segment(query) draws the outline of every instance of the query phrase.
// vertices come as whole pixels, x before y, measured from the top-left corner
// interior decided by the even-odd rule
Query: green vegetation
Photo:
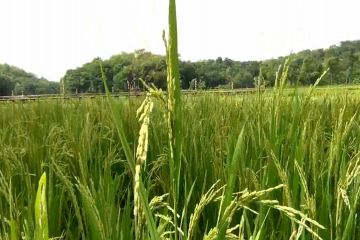
[[[265,86],[274,86],[276,75],[279,65],[283,63],[286,57],[281,57],[277,59],[272,59],[259,62],[255,61],[243,62],[235,61],[227,58],[223,59],[219,57],[215,60],[207,60],[195,62],[185,61],[180,61],[179,65],[180,69],[181,85],[182,89],[194,89],[196,84],[196,89],[215,88],[250,88],[255,86],[259,75],[263,77]],[[329,74],[321,81],[320,85],[351,84],[360,84],[360,41],[346,41],[340,43],[339,46],[333,46],[327,49],[307,50],[292,55],[289,73],[289,85],[301,85],[308,86],[314,83],[324,70],[330,68]],[[112,91],[122,91],[130,89],[142,89],[142,85],[139,80],[141,78],[148,84],[152,83],[159,88],[166,89],[166,60],[164,56],[155,55],[143,50],[138,50],[133,53],[123,53],[112,57],[103,63],[109,86]],[[83,92],[104,92],[100,71],[98,67],[98,63],[95,58],[94,60],[74,70],[69,70],[63,78],[68,93]],[[262,70],[260,75],[260,65]]]
[[[52,94],[59,93],[59,83],[55,82],[50,82],[43,78],[38,78],[34,75],[16,67],[5,64],[1,65],[0,63],[0,96],[20,95],[25,94],[25,95],[44,94]]]
[[[177,198],[179,219],[178,223],[181,231],[192,239],[202,239],[205,233],[211,239],[217,225],[221,198],[233,168],[227,167],[234,163],[238,169],[235,174],[233,189],[237,203],[228,229],[237,226],[232,233],[249,239],[251,235],[260,239],[287,239],[291,236],[301,235],[300,239],[313,239],[313,235],[297,224],[295,220],[276,210],[282,206],[289,206],[301,211],[304,215],[297,215],[297,220],[307,225],[324,239],[357,239],[360,235],[358,218],[360,190],[359,129],[360,118],[359,111],[359,90],[333,93],[326,90],[319,91],[311,98],[307,97],[308,89],[302,89],[303,94],[280,95],[276,92],[267,92],[263,95],[225,96],[212,95],[183,97],[182,102],[182,158],[179,191]],[[24,235],[31,240],[35,230],[35,203],[38,181],[44,170],[47,174],[47,201],[49,236],[53,237],[64,236],[68,239],[130,239],[134,238],[133,197],[133,175],[107,103],[104,99],[86,100],[53,100],[24,103],[0,103],[0,187],[1,239],[7,239],[13,231],[19,236]],[[149,206],[159,235],[174,238],[173,228],[173,199],[168,194],[172,192],[169,168],[169,155],[167,123],[162,105],[158,100],[154,100],[154,107],[150,116],[146,164],[142,169],[142,180],[148,196]],[[131,155],[135,157],[141,125],[137,120],[135,112],[141,104],[141,98],[115,99],[116,113],[120,118]],[[322,230],[306,220],[305,216],[315,220],[327,229]],[[149,237],[148,228],[144,223],[143,238]],[[241,148],[236,147],[240,132]],[[271,193],[261,191],[276,187]]]
[[[180,77],[178,56],[175,0],[169,0],[169,38],[163,40],[166,46],[167,94],[144,80],[142,83],[148,91],[145,97],[115,99],[110,95],[107,65],[99,60],[99,75],[103,82],[107,98],[38,100],[33,102],[0,103],[0,239],[20,239],[44,240],[51,238],[70,239],[226,239],[332,239],[337,240],[356,239],[360,238],[360,225],[357,220],[360,207],[360,145],[357,140],[360,136],[359,90],[336,92],[324,89],[316,92],[315,87],[287,90],[291,70],[289,60],[277,71],[273,90],[263,91],[264,77],[257,79],[257,92],[235,96],[222,96],[214,94],[181,96]],[[327,79],[332,70],[326,70],[315,81],[314,86]]]

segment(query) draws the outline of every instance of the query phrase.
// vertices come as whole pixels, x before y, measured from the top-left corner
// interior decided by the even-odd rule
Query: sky
[[[167,14],[168,0],[0,0],[0,63],[7,63],[53,81],[59,81],[66,71],[80,66],[96,57],[105,59],[122,52],[130,52],[142,48],[157,54],[165,54],[162,38],[162,31],[167,29]],[[182,60],[193,60],[214,59],[220,56],[242,61],[268,59],[307,49],[326,48],[345,40],[360,40],[360,0],[211,0],[177,0],[179,51]]]

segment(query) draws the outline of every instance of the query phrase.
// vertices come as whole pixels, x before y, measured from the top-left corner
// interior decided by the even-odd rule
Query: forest
[[[221,58],[197,61],[180,61],[180,76],[182,89],[216,89],[251,88],[256,86],[260,76],[263,87],[273,87],[277,71],[280,65],[284,63],[286,58],[290,58],[289,81],[289,86],[300,85],[307,86],[313,84],[323,71],[329,68],[329,72],[319,85],[352,84],[360,84],[360,40],[356,41],[344,41],[327,49],[307,50],[274,59],[270,59],[262,61],[237,61],[227,58]],[[67,94],[82,93],[104,93],[104,87],[101,75],[98,58],[91,61],[78,68],[68,70],[59,82],[51,82],[44,78],[39,78],[34,74],[7,64],[0,64],[0,96],[46,94],[57,94],[64,90]],[[157,55],[142,49],[129,53],[121,53],[103,61],[103,66],[108,85],[113,92],[117,92],[133,90],[144,90],[140,79],[161,89],[166,90],[166,63],[165,56]]]
[[[11,66],[7,64],[0,64],[0,96],[20,95],[49,94],[54,94],[59,93],[59,82],[51,82],[44,78],[39,78],[33,74],[25,71],[21,69],[14,66]]]
[[[289,57],[291,62],[289,72],[289,85],[302,85],[307,86],[313,84],[323,71],[329,68],[329,72],[319,85],[348,84],[360,84],[360,40],[357,41],[344,41],[326,49],[306,50],[286,56],[262,61],[248,61],[244,62],[218,57],[217,59],[196,61],[180,61],[180,76],[182,89],[209,89],[220,88],[224,89],[241,88],[251,88],[255,86],[260,75],[267,88],[273,86],[279,66]],[[166,89],[166,62],[164,56],[156,55],[142,49],[129,53],[121,53],[103,61],[103,65],[108,85],[114,92],[132,90],[142,90],[141,78],[148,84],[154,84],[157,88]],[[64,84],[67,93],[95,93],[104,91],[99,65],[98,57],[78,68],[69,70],[61,80]]]

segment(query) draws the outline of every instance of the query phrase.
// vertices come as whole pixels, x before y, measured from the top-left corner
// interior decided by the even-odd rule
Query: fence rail
[[[91,93],[84,93],[80,94],[51,94],[31,95],[27,95],[5,96],[0,96],[0,101],[26,101],[46,99],[80,99],[87,98],[106,97],[106,94],[101,93],[97,94]],[[234,95],[238,94],[251,93],[257,90],[253,88],[246,88],[248,89],[226,90],[208,90],[204,91],[190,90],[183,90],[181,94],[188,95],[198,95],[209,94],[230,95]],[[134,91],[132,92],[122,92],[110,94],[114,97],[137,97],[144,96],[147,92]]]

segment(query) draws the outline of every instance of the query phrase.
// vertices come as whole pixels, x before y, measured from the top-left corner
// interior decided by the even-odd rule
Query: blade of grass
[[[46,172],[44,172],[39,181],[37,193],[35,203],[35,235],[34,233],[35,240],[49,240],[48,227],[47,205],[46,200]]]
[[[220,240],[225,238],[227,226],[226,222],[227,218],[227,216],[225,216],[225,210],[230,204],[232,200],[232,195],[234,191],[235,181],[236,183],[236,177],[240,166],[240,162],[242,159],[241,155],[243,154],[244,136],[244,130],[245,128],[243,127],[238,137],[233,155],[231,163],[228,167],[229,175],[225,191],[225,195],[221,205],[220,214],[220,221],[218,225],[219,233],[218,231],[217,239]]]

